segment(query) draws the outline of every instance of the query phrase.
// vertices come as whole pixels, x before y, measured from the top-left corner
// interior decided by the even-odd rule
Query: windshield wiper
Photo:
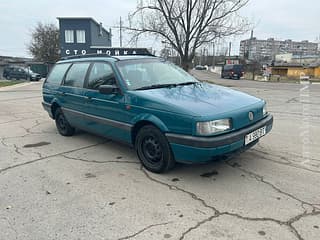
[[[151,89],[162,88],[175,87],[178,85],[176,84],[173,83],[169,84],[156,84],[148,86],[141,87],[134,90],[146,90]]]
[[[178,86],[189,85],[196,84],[199,82],[193,81],[189,81],[191,82],[187,82],[176,84]]]

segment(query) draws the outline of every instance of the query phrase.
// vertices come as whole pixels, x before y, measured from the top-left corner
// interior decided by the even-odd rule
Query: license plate
[[[254,131],[250,133],[245,136],[245,145],[247,145],[252,142],[260,138],[265,135],[266,135],[266,126],[263,127]]]

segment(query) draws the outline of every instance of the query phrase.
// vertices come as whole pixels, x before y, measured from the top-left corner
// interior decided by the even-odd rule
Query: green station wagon
[[[50,73],[43,86],[43,107],[55,121],[59,133],[64,136],[70,136],[74,134],[76,128],[129,144],[134,147],[143,166],[150,171],[158,173],[164,172],[172,168],[176,162],[191,163],[197,163],[213,161],[221,156],[228,155],[250,148],[272,129],[273,117],[266,110],[266,105],[265,101],[247,94],[227,88],[199,81],[180,68],[160,58],[149,56],[121,56],[113,57],[106,55],[86,55],[72,57],[58,62]]]

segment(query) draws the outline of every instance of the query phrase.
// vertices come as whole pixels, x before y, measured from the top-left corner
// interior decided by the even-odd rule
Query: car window
[[[72,65],[67,74],[65,79],[64,84],[65,86],[78,87],[80,88],[83,87],[85,77],[90,64],[91,63],[76,63]]]
[[[98,89],[100,85],[115,85],[116,83],[115,76],[112,68],[109,64],[100,62],[96,63],[95,62],[93,66],[91,69],[88,79],[88,86],[86,86],[90,89],[94,89],[96,90]]]
[[[134,90],[156,85],[181,84],[188,83],[196,83],[197,80],[180,68],[171,63],[160,60],[151,60],[138,60],[120,61],[116,63],[126,84],[129,90]]]
[[[71,64],[57,64],[52,70],[48,77],[46,81],[47,83],[60,85],[65,74],[67,70]]]

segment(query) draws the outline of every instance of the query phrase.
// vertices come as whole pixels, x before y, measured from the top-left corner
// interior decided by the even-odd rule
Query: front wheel
[[[143,166],[148,170],[155,173],[160,173],[165,172],[169,170],[174,166],[175,162],[174,157],[169,144],[165,136],[160,130],[155,127],[151,125],[148,125],[141,128],[138,133],[135,142],[135,147],[138,156]]]
[[[55,113],[55,118],[56,126],[58,130],[59,133],[64,136],[72,136],[74,134],[75,130],[69,123],[65,117],[61,109],[59,108],[58,108]]]

